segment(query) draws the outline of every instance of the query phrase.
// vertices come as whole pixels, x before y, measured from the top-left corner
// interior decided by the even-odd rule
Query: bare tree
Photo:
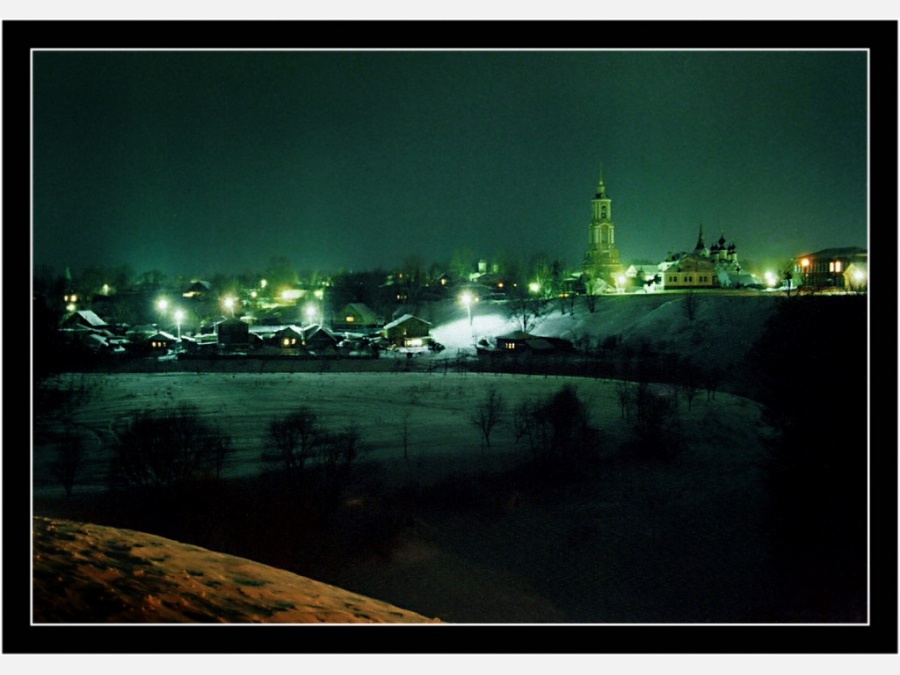
[[[173,410],[137,412],[118,434],[113,449],[115,453],[110,475],[113,484],[147,488],[166,489],[190,481],[219,475],[227,455],[231,448],[231,440],[228,435],[202,419],[196,406],[182,402]]]
[[[81,468],[84,452],[82,439],[71,430],[67,429],[61,441],[56,447],[56,458],[52,467],[54,474],[64,488],[67,500],[71,498],[76,477]]]
[[[722,377],[722,370],[715,366],[713,366],[705,370],[703,378],[703,386],[707,394],[707,401],[715,399],[715,395],[719,387]]]
[[[483,445],[490,447],[490,440],[491,434],[495,427],[501,423],[506,411],[506,405],[502,396],[494,385],[490,385],[483,400],[476,407],[471,418],[472,423],[479,429],[482,435]]]
[[[601,291],[599,280],[591,279],[587,279],[584,284],[585,288],[585,301],[589,312],[592,313],[596,310]]]
[[[272,419],[269,430],[270,438],[278,452],[275,461],[280,461],[289,475],[298,483],[302,482],[306,463],[310,460],[322,441],[322,431],[318,423],[317,416],[307,408],[303,407],[281,419]]]
[[[322,515],[326,518],[331,515],[338,505],[341,494],[350,483],[352,479],[351,470],[354,462],[360,453],[361,433],[355,425],[351,425],[341,431],[323,434],[318,453],[320,478],[319,482],[320,494],[320,500],[319,507]]]
[[[527,334],[537,326],[544,314],[544,300],[538,296],[530,294],[527,288],[518,287],[511,295],[507,303],[507,314],[516,322],[518,329]]]
[[[696,293],[692,290],[690,290],[685,294],[683,308],[684,306],[685,315],[689,322],[693,322],[697,316],[699,302]]]
[[[616,380],[615,389],[621,412],[621,416],[623,420],[628,420],[630,410],[634,399],[634,395],[632,389],[632,384],[625,379]]]

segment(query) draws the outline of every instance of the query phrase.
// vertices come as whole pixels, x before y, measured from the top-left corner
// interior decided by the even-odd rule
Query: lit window
[[[355,322],[355,316],[351,315],[348,315],[345,319],[347,323],[351,323]]]
[[[837,273],[841,273],[842,271],[842,265],[841,261],[835,261],[835,270],[833,270]]]

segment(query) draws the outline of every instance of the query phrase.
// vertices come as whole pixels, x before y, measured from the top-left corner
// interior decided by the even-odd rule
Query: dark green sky
[[[172,274],[200,275],[261,270],[273,256],[286,256],[301,270],[360,269],[396,265],[412,253],[428,262],[445,260],[464,247],[485,258],[543,252],[579,267],[587,244],[590,203],[602,165],[623,259],[661,260],[668,252],[693,248],[701,223],[709,243],[723,234],[745,260],[778,260],[831,246],[867,246],[867,55],[865,51],[692,51],[540,51],[318,51],[35,51],[33,61],[34,262],[58,268],[129,264],[138,272],[157,268]]]

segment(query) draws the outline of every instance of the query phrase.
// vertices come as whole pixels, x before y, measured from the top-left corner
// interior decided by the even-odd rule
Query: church
[[[601,171],[599,182],[592,203],[592,216],[589,226],[589,245],[584,258],[583,271],[586,278],[596,292],[615,285],[615,279],[624,272],[619,252],[615,244],[615,225],[612,219],[612,201],[607,192]]]
[[[667,260],[659,265],[663,280],[663,287],[669,290],[703,288],[731,288],[762,287],[758,279],[743,269],[738,261],[736,245],[726,241],[723,235],[708,248],[704,241],[703,228],[701,224],[696,246],[692,252],[684,252],[668,256]]]
[[[661,289],[677,290],[681,289],[761,287],[760,281],[740,267],[735,243],[726,241],[724,235],[710,246],[705,244],[702,224],[694,251],[671,254],[653,270],[640,270],[643,276],[657,281],[652,285]],[[615,226],[612,216],[612,200],[607,191],[601,170],[599,182],[591,203],[592,215],[589,225],[589,246],[584,256],[583,271],[586,287],[591,294],[614,290],[622,290],[624,284],[633,283],[638,269],[633,265],[626,270],[621,261],[615,238]]]

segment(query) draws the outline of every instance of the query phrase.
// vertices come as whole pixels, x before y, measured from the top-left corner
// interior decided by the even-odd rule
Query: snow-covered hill
[[[139,532],[65,520],[34,517],[33,590],[35,623],[292,623],[436,623],[440,621],[365,596],[249,560]]]

